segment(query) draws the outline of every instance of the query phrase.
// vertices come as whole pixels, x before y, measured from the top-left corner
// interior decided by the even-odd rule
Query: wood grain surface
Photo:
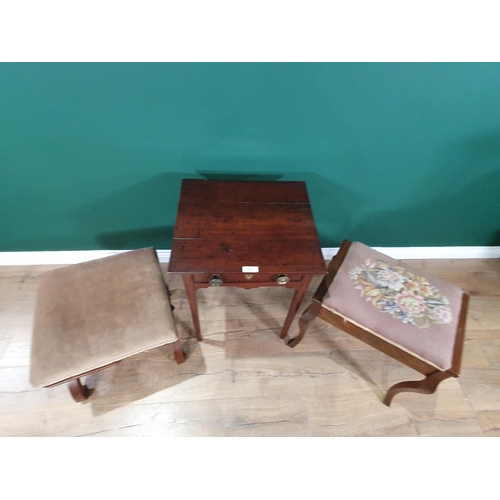
[[[262,273],[295,273],[325,274],[325,267],[305,183],[301,182],[262,182],[210,181],[185,179],[182,183],[171,254],[170,271],[174,273],[242,273],[242,266],[258,266]]]
[[[387,408],[381,401],[387,388],[398,381],[422,378],[419,374],[321,320],[313,320],[303,341],[292,350],[278,338],[294,290],[276,287],[247,290],[228,287],[202,289],[198,293],[200,319],[204,326],[204,341],[200,344],[194,337],[192,320],[181,277],[167,276],[167,265],[162,266],[171,291],[178,331],[187,356],[186,363],[178,365],[169,346],[161,347],[127,359],[111,368],[85,378],[84,382],[95,390],[88,401],[76,404],[65,386],[35,390],[29,384],[30,340],[37,274],[59,266],[0,267],[0,436],[500,436],[500,260],[426,260],[405,262],[461,287],[471,296],[460,379],[444,380],[434,395],[402,393]],[[298,314],[307,306],[322,277],[317,275],[312,281]],[[290,329],[290,337],[298,334],[297,316]]]

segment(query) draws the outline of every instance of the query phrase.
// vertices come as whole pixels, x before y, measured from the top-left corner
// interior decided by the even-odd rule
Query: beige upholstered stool
[[[464,292],[455,286],[434,278],[386,256],[361,243],[344,241],[338,253],[331,262],[328,269],[329,273],[323,280],[315,294],[312,303],[299,320],[300,329],[299,335],[287,343],[291,347],[297,345],[304,335],[309,322],[317,316],[421,373],[426,376],[423,380],[403,382],[392,386],[385,395],[384,404],[389,405],[394,395],[403,391],[433,393],[441,381],[450,377],[458,377],[460,370],[468,297]]]
[[[146,248],[54,270],[40,276],[35,311],[31,352],[31,364],[30,379],[34,387],[50,387],[68,382],[72,397],[78,402],[88,398],[90,392],[80,381],[80,377],[112,365],[125,358],[168,343],[173,343],[175,360],[180,364],[185,360],[176,331],[167,289],[154,248]]]

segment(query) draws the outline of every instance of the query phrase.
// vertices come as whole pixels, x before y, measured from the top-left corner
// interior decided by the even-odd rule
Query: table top
[[[267,181],[236,181],[183,179],[169,267],[169,273],[242,273],[242,266],[258,266],[261,273],[288,273],[325,274],[325,265],[312,213],[305,182]]]

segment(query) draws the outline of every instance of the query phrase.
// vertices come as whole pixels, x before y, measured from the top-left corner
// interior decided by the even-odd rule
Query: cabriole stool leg
[[[90,396],[90,392],[87,386],[82,384],[79,378],[71,380],[68,384],[70,392],[73,398],[77,402],[81,402],[85,400]]]
[[[433,394],[440,382],[452,376],[449,372],[443,371],[437,371],[428,375],[423,379],[419,381],[409,381],[396,384],[389,388],[383,401],[385,405],[389,406],[393,397],[400,392],[414,392],[426,394]]]

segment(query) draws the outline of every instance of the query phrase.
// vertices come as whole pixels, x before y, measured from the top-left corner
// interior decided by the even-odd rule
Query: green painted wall
[[[0,64],[0,250],[124,249],[150,245],[170,249],[181,178],[219,178],[306,180],[323,247],[338,246],[345,237],[378,246],[500,245],[500,64],[344,64],[305,64]]]

